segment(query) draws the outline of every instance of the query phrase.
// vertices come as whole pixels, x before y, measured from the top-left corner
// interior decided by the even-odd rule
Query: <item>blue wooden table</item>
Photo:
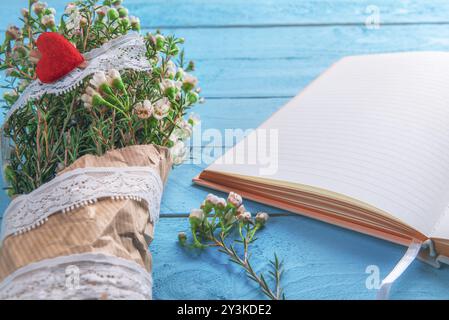
[[[445,0],[409,0],[405,1],[381,0],[221,0],[124,0],[133,15],[141,16],[144,30],[161,28],[164,33],[172,33],[186,38],[186,51],[188,58],[196,61],[197,72],[207,103],[198,107],[195,111],[201,116],[203,129],[254,128],[268,117],[333,63],[343,56],[368,53],[416,50],[449,50],[449,2]],[[403,247],[259,204],[247,202],[247,207],[252,211],[265,210],[273,217],[253,247],[255,265],[262,265],[276,252],[285,262],[285,275],[283,281],[287,299],[374,299],[376,292],[366,287],[367,267],[373,265],[378,266],[381,276],[385,276],[406,251]],[[205,168],[207,164],[187,164],[175,169],[170,176],[164,195],[160,219],[151,249],[154,259],[154,297],[158,299],[252,299],[263,298],[241,271],[216,252],[197,253],[183,250],[177,245],[177,233],[188,229],[188,212],[199,205],[210,190],[192,185],[191,179]],[[391,293],[392,299],[449,299],[449,268],[435,269],[417,260],[394,286]],[[4,28],[11,22],[16,22],[19,10],[24,5],[24,1],[0,2],[0,28]],[[193,154],[205,152],[215,157],[231,145],[221,144],[206,149],[207,141],[192,145]],[[379,29],[366,28],[365,20],[377,10],[381,13]],[[49,0],[49,4],[61,11],[63,1]],[[8,205],[8,198],[1,195],[1,212]]]

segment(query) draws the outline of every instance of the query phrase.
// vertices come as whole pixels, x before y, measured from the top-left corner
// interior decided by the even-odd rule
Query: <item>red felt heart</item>
[[[68,40],[58,33],[52,32],[45,32],[40,35],[37,41],[37,47],[42,56],[37,65],[36,70],[37,76],[43,83],[52,83],[63,77],[72,71],[85,61],[84,57],[81,54]]]

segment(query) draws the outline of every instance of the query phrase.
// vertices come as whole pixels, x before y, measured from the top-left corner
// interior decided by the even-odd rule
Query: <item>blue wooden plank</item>
[[[367,277],[366,268],[371,265],[377,266],[383,278],[405,252],[405,248],[380,240],[303,217],[273,217],[267,226],[260,234],[252,249],[254,261],[258,271],[262,271],[267,260],[272,258],[274,251],[285,261],[285,273],[283,281],[287,299],[375,299],[376,290],[368,290],[365,284]],[[182,249],[177,242],[177,232],[188,230],[188,220],[184,218],[167,218],[160,221],[156,228],[155,241],[150,247],[154,260],[154,298],[159,299],[252,299],[263,298],[251,283],[248,283],[243,272],[221,255],[213,251],[203,253]],[[436,269],[416,260],[411,267],[394,285],[391,292],[391,299],[449,299],[449,268]]]
[[[363,24],[370,13],[370,6],[375,6],[380,11],[380,23],[423,23],[448,22],[449,3],[444,0],[435,0],[431,1],[421,0],[398,1],[384,0],[378,0],[374,2],[370,0],[318,0],[308,1],[286,0],[269,1],[249,0],[211,0],[207,1],[201,0],[184,1],[178,0],[158,0],[154,1],[142,0],[125,0],[124,4],[130,9],[131,14],[137,15],[143,18],[143,25],[150,27],[165,27],[172,26],[195,27],[233,26],[248,25],[252,26],[326,24]],[[28,0],[21,0],[17,1],[1,1],[0,9],[4,20],[8,17],[8,22],[17,23],[20,8],[27,6]],[[48,0],[49,5],[56,8],[61,13],[67,1]],[[4,29],[4,24],[0,29]]]
[[[378,30],[368,30],[362,27],[338,27],[308,28],[285,28],[251,29],[185,30],[173,29],[165,30],[187,38],[185,46],[188,58],[195,59],[197,66],[197,73],[205,97],[281,97],[294,95],[333,63],[342,57],[349,55],[407,51],[438,50],[447,50],[449,46],[449,29],[445,26],[411,26],[401,27],[393,26],[383,27]]]

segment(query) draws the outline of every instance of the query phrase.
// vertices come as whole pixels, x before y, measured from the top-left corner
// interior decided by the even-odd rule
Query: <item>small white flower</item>
[[[26,8],[22,8],[21,11],[21,15],[25,18],[27,18],[29,15],[29,10]]]
[[[186,160],[187,156],[187,149],[183,141],[177,141],[174,146],[170,149],[170,151],[174,165],[179,165],[183,163]]]
[[[252,216],[250,212],[246,211],[248,212],[244,212],[241,216],[244,222],[245,220],[246,222],[251,220]]]
[[[90,84],[94,86],[94,87],[98,89],[100,86],[106,83],[108,83],[108,81],[106,77],[106,74],[102,71],[98,71],[100,72],[96,72],[93,77],[90,81]]]
[[[183,85],[187,90],[191,90],[196,87],[198,83],[198,79],[190,74],[186,73],[184,76],[183,81]]]
[[[147,119],[151,117],[153,113],[154,109],[154,108],[150,101],[148,100],[146,100],[142,103],[140,103],[136,104],[133,110],[136,115],[141,119]]]
[[[227,200],[237,208],[242,204],[243,200],[241,196],[241,195],[238,194],[234,192],[230,192]]]
[[[216,195],[212,194],[208,194],[205,200],[206,202],[207,203],[211,203],[209,204],[215,205],[217,204],[219,199]]]
[[[37,2],[33,4],[32,9],[36,14],[40,14],[48,7],[47,3],[43,2]]]
[[[161,120],[168,116],[170,109],[170,103],[168,99],[164,97],[156,102],[154,105],[154,115],[153,115],[157,120]]]
[[[108,72],[108,76],[112,78],[113,79],[121,79],[121,76],[119,71],[115,69],[110,69]]]
[[[165,79],[161,82],[160,87],[161,89],[164,93],[167,89],[172,88],[177,88],[177,89],[181,88],[182,84],[180,81],[176,81],[171,79]]]
[[[177,71],[177,68],[174,62],[170,60],[170,61],[167,62],[166,67],[166,73],[167,77],[172,78],[176,75]]]
[[[190,219],[194,219],[203,220],[204,218],[204,213],[202,209],[192,209],[189,216]]]
[[[44,15],[41,20],[41,22],[44,26],[49,27],[55,26],[55,16],[52,14],[47,14],[49,15]]]
[[[241,207],[240,205],[236,211],[236,216],[242,215],[243,214],[247,211],[244,205],[241,205]]]
[[[77,6],[73,3],[68,3],[66,7],[64,12],[66,15],[70,15],[71,14],[75,11],[77,10]]]
[[[218,198],[216,205],[217,207],[221,208],[225,208],[227,204],[226,200],[223,198]]]
[[[190,113],[188,120],[188,124],[189,122],[192,126],[196,126],[200,124],[201,123],[201,119],[199,115],[195,113],[191,112],[193,113]]]
[[[86,93],[91,96],[95,96],[93,95],[97,94],[97,91],[93,88],[89,86],[89,87],[86,88]]]
[[[81,96],[81,100],[83,101],[85,107],[89,109],[92,108],[92,96],[88,95],[89,94],[84,94]]]
[[[21,38],[22,36],[22,32],[20,28],[14,25],[10,25],[7,29],[6,34],[9,39],[13,40],[17,40]]]
[[[256,223],[257,223],[263,226],[264,225],[265,225],[269,218],[269,215],[267,213],[263,212],[258,212],[256,216]]]
[[[81,96],[81,100],[82,100],[86,108],[91,109],[94,103],[94,97],[101,97],[101,96],[98,91],[97,91],[93,88],[89,86],[89,87],[86,88],[86,93]]]
[[[78,8],[75,6],[76,7],[72,8],[68,18],[66,22],[66,27],[69,32],[69,34],[76,34],[80,32],[81,28],[81,22],[83,19],[82,15],[79,12]]]
[[[191,124],[183,119],[182,118],[179,122],[178,120],[177,126],[173,131],[173,137],[172,141],[182,140],[186,140],[192,136],[193,132],[193,128]]]
[[[133,29],[134,30],[138,30],[136,31],[140,30],[140,20],[139,18],[134,16],[130,16],[130,20],[131,26]]]

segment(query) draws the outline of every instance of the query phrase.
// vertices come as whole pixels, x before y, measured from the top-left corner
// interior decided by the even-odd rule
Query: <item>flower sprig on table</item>
[[[178,233],[178,239],[181,245],[192,248],[202,249],[218,247],[218,251],[228,256],[231,261],[244,269],[248,278],[257,283],[262,292],[269,298],[273,300],[286,299],[281,286],[281,278],[283,271],[283,264],[278,258],[276,254],[270,263],[271,271],[268,272],[274,281],[274,289],[271,289],[263,273],[258,274],[254,269],[251,263],[250,245],[256,241],[256,233],[265,226],[269,218],[268,213],[260,212],[254,217],[244,208],[242,196],[232,191],[226,199],[217,197],[216,195],[209,194],[199,209],[193,209],[190,214],[189,219],[192,238],[192,243],[187,245],[187,234],[183,232]]]
[[[191,73],[194,69],[194,62],[186,62],[182,46],[184,39],[173,36],[165,36],[158,32],[145,34],[146,57],[152,66],[151,71],[118,70],[106,70],[86,79],[79,87],[58,96],[49,94],[30,102],[23,108],[14,113],[4,127],[4,135],[10,142],[4,169],[8,195],[12,196],[28,193],[54,178],[59,171],[70,165],[78,158],[86,154],[103,155],[107,150],[142,144],[154,144],[170,148],[175,164],[182,164],[188,153],[184,142],[192,134],[192,127],[199,121],[196,115],[188,116],[188,110],[196,104],[202,102],[197,80]],[[36,41],[41,33],[51,31],[60,33],[74,45],[81,53],[85,53],[131,31],[139,32],[141,28],[139,19],[130,15],[122,0],[79,0],[68,4],[58,22],[55,10],[42,1],[28,0],[28,7],[21,10],[23,26],[11,26],[7,29],[4,42],[0,47],[0,69],[6,72],[4,101],[4,109],[9,109],[32,80],[36,79],[36,64],[38,60]]]

